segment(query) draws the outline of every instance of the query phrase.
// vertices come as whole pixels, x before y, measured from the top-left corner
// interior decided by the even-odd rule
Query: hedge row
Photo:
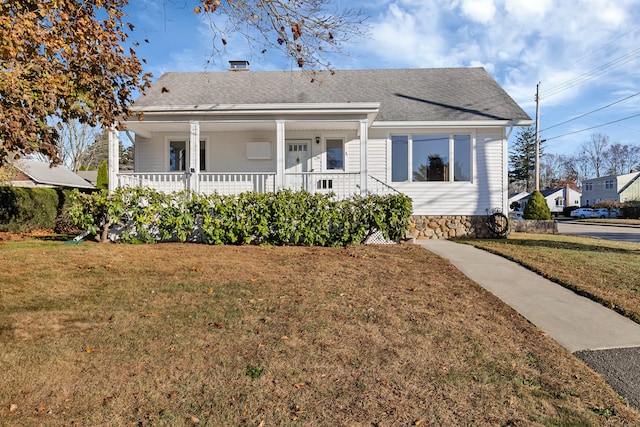
[[[329,195],[294,192],[286,190],[267,194],[247,193],[236,195],[203,195],[187,192],[168,195],[148,189],[126,188],[109,195],[105,192],[97,192],[90,195],[76,193],[69,212],[76,225],[105,240],[116,232],[120,241],[153,243],[162,241],[199,242],[210,244],[248,244],[342,246],[362,243],[377,229],[388,239],[397,241],[405,236],[412,210],[411,201],[407,196],[399,195],[355,197],[345,200],[336,200]]]
[[[67,232],[70,226],[66,214],[67,202],[71,195],[71,190],[44,188],[0,187],[0,230],[14,232],[26,232],[41,229],[53,229],[59,232]]]

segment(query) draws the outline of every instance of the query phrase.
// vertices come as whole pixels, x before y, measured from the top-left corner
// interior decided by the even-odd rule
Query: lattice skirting
[[[375,231],[365,242],[365,244],[396,244],[398,243],[392,240],[386,239],[380,231]]]

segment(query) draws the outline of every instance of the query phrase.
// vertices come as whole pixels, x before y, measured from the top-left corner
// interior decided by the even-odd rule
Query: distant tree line
[[[578,148],[576,154],[570,155],[546,153],[545,142],[540,145],[540,189],[555,188],[567,185],[577,188],[583,180],[612,175],[618,175],[628,173],[634,170],[640,170],[640,145],[632,144],[611,143],[607,135],[599,133],[594,133],[583,143]],[[517,135],[509,153],[509,183],[511,192],[525,191],[530,192],[535,189],[535,130],[532,126],[521,130]]]

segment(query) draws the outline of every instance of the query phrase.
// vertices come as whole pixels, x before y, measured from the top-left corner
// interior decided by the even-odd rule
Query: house
[[[87,189],[95,189],[94,185],[79,176],[63,165],[51,166],[49,162],[43,162],[38,160],[22,158],[14,162],[13,165],[17,172],[16,172],[11,181],[11,186],[24,187],[72,188]]]
[[[540,190],[540,192],[544,197],[552,215],[557,216],[563,213],[565,207],[570,207],[572,206],[579,207],[580,205],[581,192],[568,186],[550,189]],[[530,195],[526,193],[524,197],[519,197],[516,201],[520,202],[520,211],[523,211],[525,206],[529,199]]]
[[[640,200],[640,172],[633,171],[629,173],[620,175],[613,175],[586,180],[582,181],[582,189],[583,189],[581,202],[582,206],[593,206],[598,203],[607,200],[622,202],[633,200]]]
[[[135,136],[135,163],[133,172],[118,170],[118,133],[110,132],[109,184],[112,191],[118,186],[145,186],[168,192],[189,189],[199,192],[233,194],[247,191],[262,192],[287,189],[335,194],[338,199],[357,194],[402,192],[412,198],[414,214],[422,225],[424,218],[485,217],[488,211],[497,208],[507,211],[507,140],[514,126],[528,126],[533,122],[483,68],[357,70],[316,72],[294,71],[250,72],[247,63],[241,67],[236,64],[227,72],[184,72],[163,74],[133,105],[134,116],[124,124]]]
[[[508,202],[509,206],[509,211],[523,211],[525,205],[530,193],[524,191],[509,194]],[[517,202],[518,204],[517,209],[511,207]]]

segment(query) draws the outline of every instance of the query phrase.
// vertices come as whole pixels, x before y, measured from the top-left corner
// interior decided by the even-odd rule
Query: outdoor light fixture
[[[316,144],[320,144],[320,137],[318,136],[316,136],[315,140]]]

